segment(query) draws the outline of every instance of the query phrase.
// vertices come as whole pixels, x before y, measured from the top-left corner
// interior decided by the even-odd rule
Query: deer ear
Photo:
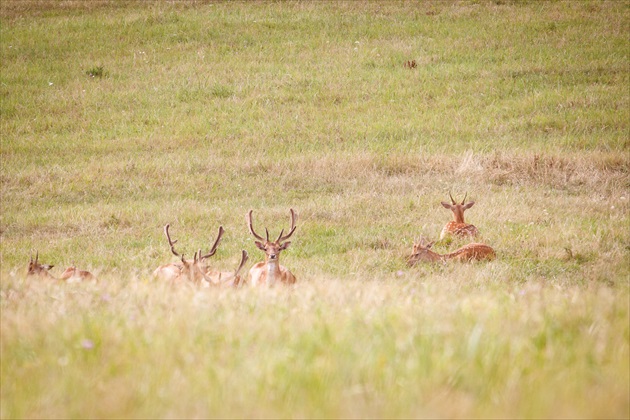
[[[261,250],[265,251],[265,246],[262,242],[258,241],[255,241],[256,246]]]
[[[279,250],[284,250],[289,247],[289,246],[291,243],[291,241],[286,241],[288,242],[284,242],[280,247]]]
[[[470,202],[465,205],[464,205],[463,209],[465,210],[470,208],[475,204],[474,200],[473,202]]]
[[[451,204],[450,204],[446,202],[441,202],[442,206],[445,207],[445,208],[450,210],[452,208]]]

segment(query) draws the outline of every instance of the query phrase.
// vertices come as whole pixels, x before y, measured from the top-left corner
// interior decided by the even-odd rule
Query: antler
[[[216,252],[220,241],[224,233],[224,230],[222,226],[220,226],[219,229],[218,235],[216,240],[208,254],[202,256],[201,251],[200,249],[199,252],[199,261],[200,261],[209,257],[213,256]]]
[[[242,250],[242,256],[241,261],[237,269],[236,269],[234,274],[235,276],[236,277],[238,273],[243,267],[247,261],[249,257],[248,258],[248,253],[244,250]]]
[[[291,218],[291,226],[290,230],[288,234],[283,236],[284,229],[282,229],[278,238],[276,241],[277,243],[285,240],[289,238],[294,232],[296,228],[296,216],[294,210],[290,208]],[[269,242],[269,233],[267,228],[265,228],[266,235],[266,239],[256,233],[253,228],[252,218],[252,214],[253,210],[250,210],[247,215],[246,219],[247,219],[249,229],[251,234],[259,240],[261,241],[265,241]]]
[[[250,232],[255,238],[261,241],[262,241],[266,240],[263,238],[255,232],[253,228],[252,217],[253,210],[250,210],[248,213],[246,218]],[[268,238],[268,231],[267,233],[267,240]]]
[[[239,272],[244,266],[249,257],[248,258],[248,253],[244,250],[242,250],[242,256],[241,261],[234,273],[234,278],[232,286],[235,287],[239,287],[242,282],[242,278],[238,275]]]
[[[177,240],[173,241],[170,236],[169,234],[169,230],[170,224],[166,224],[164,229],[168,240],[171,251],[174,255],[179,257],[181,255],[174,250],[174,244],[177,243]]]
[[[276,242],[280,242],[285,240],[291,237],[291,236],[294,232],[296,228],[296,223],[295,225],[296,220],[295,213],[293,209],[290,209],[291,217],[291,227],[289,232],[287,235],[283,236],[284,228],[281,232]]]
[[[450,191],[449,192],[449,196],[453,205],[455,205],[457,204],[455,200],[453,198]],[[461,205],[464,205],[467,197],[467,191],[466,193],[463,200],[462,199]]]

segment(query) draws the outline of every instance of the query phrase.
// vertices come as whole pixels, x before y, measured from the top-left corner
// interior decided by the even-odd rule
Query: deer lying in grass
[[[478,229],[472,224],[465,223],[464,218],[464,211],[472,207],[475,203],[472,201],[465,204],[467,193],[461,203],[456,203],[449,191],[449,196],[451,200],[451,204],[445,202],[441,202],[442,206],[452,211],[453,215],[453,220],[447,223],[444,227],[440,235],[440,239],[442,239],[449,234],[462,237],[465,236],[470,236],[474,237],[478,235]]]
[[[291,242],[283,242],[291,237],[296,228],[296,218],[294,210],[290,208],[291,220],[291,227],[288,234],[284,235],[284,228],[278,237],[274,242],[270,241],[268,229],[265,228],[267,238],[263,238],[254,231],[252,220],[252,209],[247,214],[247,220],[249,231],[259,241],[255,241],[256,246],[265,253],[265,261],[257,263],[250,269],[249,276],[250,283],[254,286],[261,284],[272,286],[277,282],[288,284],[294,284],[296,280],[295,276],[285,267],[279,264],[279,258],[280,252],[288,248]]]
[[[206,260],[215,254],[224,231],[223,227],[220,226],[217,238],[209,253],[203,255],[200,250],[194,253],[193,260],[185,259],[184,255],[177,252],[174,247],[177,240],[172,240],[169,233],[170,224],[167,224],[164,229],[172,254],[180,258],[180,262],[166,264],[158,267],[153,273],[154,276],[166,280],[175,282],[183,280],[188,280],[197,284],[201,283],[208,268],[206,264]]]
[[[207,264],[207,259],[215,254],[224,232],[223,226],[219,228],[219,232],[216,240],[208,254],[203,255],[201,250],[196,251],[192,260],[186,258],[175,250],[174,246],[177,240],[172,240],[169,233],[169,223],[165,227],[165,233],[172,253],[176,256],[180,257],[180,262],[166,264],[159,267],[154,271],[153,275],[166,280],[175,282],[183,280],[188,280],[192,282],[206,287],[212,285],[237,286],[243,283],[239,272],[245,264],[248,259],[247,252],[243,250],[240,264],[234,272],[213,271]]]
[[[210,285],[228,286],[232,286],[237,287],[243,283],[243,280],[239,274],[240,271],[244,266],[248,259],[248,253],[244,250],[242,250],[241,260],[238,266],[234,272],[231,272],[210,270],[203,274],[204,280]]]
[[[69,283],[87,281],[96,281],[96,277],[88,271],[82,270],[78,270],[74,264],[65,270],[59,277],[60,280],[64,280]]]
[[[36,277],[43,279],[54,280],[58,280],[48,272],[52,269],[54,265],[43,264],[39,264],[38,259],[38,251],[36,251],[36,257],[34,261],[31,252],[29,264],[28,266],[27,277],[31,276]]]
[[[426,243],[424,239],[421,239],[420,243],[413,245],[413,251],[407,262],[408,266],[413,266],[420,261],[425,262],[445,262],[448,260],[454,260],[462,262],[469,262],[477,260],[495,260],[496,254],[492,247],[479,243],[471,243],[464,246],[451,253],[445,254],[439,254],[430,250],[434,242]]]
[[[36,252],[36,257],[34,261],[31,255],[28,268],[27,276],[36,276],[43,279],[56,280],[63,280],[69,283],[80,282],[86,280],[96,280],[96,277],[91,273],[87,271],[77,269],[74,265],[67,268],[58,279],[50,274],[49,271],[55,265],[47,265],[39,264],[38,259],[38,252]]]

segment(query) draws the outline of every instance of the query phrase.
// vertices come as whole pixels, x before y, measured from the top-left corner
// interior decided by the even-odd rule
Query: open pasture
[[[630,414],[630,277],[629,2],[456,1],[452,2],[166,2],[7,0],[0,2],[0,211],[1,418],[82,417],[427,417],[628,418]],[[210,264],[233,271],[244,248],[250,257],[246,270],[264,257],[247,228],[245,216],[252,208],[259,233],[267,226],[272,237],[289,228],[289,208],[297,209],[297,228],[281,258],[298,279],[294,287],[222,289],[170,286],[150,278],[156,266],[174,261],[162,228],[170,222],[180,249],[190,258],[198,248],[209,249],[221,224],[226,232]],[[466,212],[466,221],[480,229],[479,241],[494,247],[497,258],[491,262],[405,265],[414,241],[437,239],[452,213],[440,205],[450,193],[460,201],[466,192],[475,205]],[[55,277],[73,263],[98,275],[98,283],[65,284],[26,279],[26,264],[36,249]],[[443,239],[432,248],[443,255],[467,243],[466,239]]]

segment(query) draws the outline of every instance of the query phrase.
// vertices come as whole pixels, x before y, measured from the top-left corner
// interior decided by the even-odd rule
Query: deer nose
[[[275,260],[277,256],[276,254],[270,254],[269,257],[271,260]]]

